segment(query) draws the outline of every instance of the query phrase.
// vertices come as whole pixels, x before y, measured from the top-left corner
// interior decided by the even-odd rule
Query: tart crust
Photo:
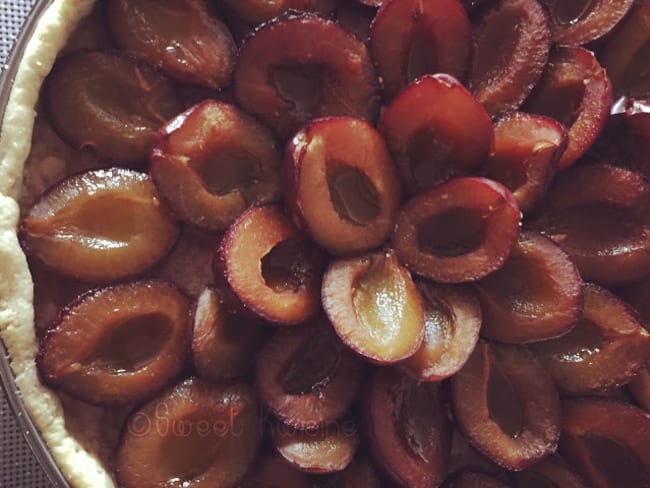
[[[21,192],[23,169],[31,147],[31,141],[36,113],[35,108],[42,82],[52,67],[57,55],[78,23],[92,8],[95,0],[54,0],[43,13],[27,45],[15,78],[0,133],[0,334],[9,354],[10,364],[15,376],[15,383],[23,402],[56,461],[72,486],[78,488],[92,488],[115,487],[113,479],[96,454],[87,449],[88,440],[82,444],[66,423],[60,398],[40,382],[35,363],[37,344],[34,326],[33,284],[26,258],[19,244],[16,231],[20,214],[17,200]]]

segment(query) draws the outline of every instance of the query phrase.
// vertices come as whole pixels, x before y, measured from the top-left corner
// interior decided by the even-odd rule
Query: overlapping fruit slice
[[[366,437],[372,454],[377,464],[399,485],[417,488],[425,488],[439,485],[445,477],[451,444],[451,430],[440,385],[433,383],[420,383],[400,374],[397,370],[390,368],[382,368],[375,371],[364,393],[362,411]]]
[[[495,148],[485,164],[485,176],[501,183],[510,189],[517,201],[522,212],[532,211],[545,193],[556,170],[557,164],[567,146],[568,141],[565,129],[556,121],[549,118],[518,112],[513,112],[501,118],[495,125]]]
[[[610,36],[600,54],[601,60],[614,86],[614,90],[617,95],[623,95],[647,101],[650,97],[650,80],[648,76],[650,44],[650,32],[647,27],[650,20],[650,5],[646,2],[636,2],[635,5],[618,28]]]
[[[650,359],[650,334],[641,325],[634,311],[614,295],[606,290],[595,285],[587,284],[584,289],[584,309],[581,319],[570,333],[556,339],[535,344],[535,349],[560,388],[568,393],[581,394],[613,388],[629,382]]]
[[[353,421],[349,419],[329,422],[315,430],[303,431],[278,423],[272,430],[273,445],[282,458],[294,468],[307,473],[322,474],[335,473],[344,470],[352,461],[360,442],[359,435]]]
[[[420,381],[440,381],[451,376],[461,369],[476,345],[482,321],[482,314],[479,302],[473,290],[465,285],[440,285],[419,279],[415,281],[423,303],[425,330],[424,338],[420,349],[412,356],[400,364],[400,368],[408,375]]]
[[[554,51],[540,81],[523,107],[524,111],[554,118],[567,128],[569,141],[558,165],[561,170],[573,164],[584,154],[602,131],[612,104],[612,86],[606,72],[598,62],[592,52],[582,48],[560,48]]]
[[[296,134],[287,148],[285,162],[286,197],[296,222],[307,230],[316,242],[335,255],[355,254],[375,248],[382,244],[391,232],[401,199],[401,189],[396,172],[383,140],[377,131],[365,121],[347,117],[316,119]]]
[[[125,488],[157,488],[165,486],[218,487],[235,486],[247,471],[256,454],[261,435],[259,411],[254,394],[246,385],[222,386],[191,377],[151,400],[130,416],[116,454],[116,472],[119,483]]]
[[[421,298],[408,270],[402,267],[392,251],[374,253],[344,260],[333,261],[325,272],[322,288],[322,305],[335,330],[344,343],[357,353],[372,361],[380,363],[393,363],[404,359],[414,354],[422,344],[424,332],[424,318]]]
[[[262,453],[255,461],[251,469],[238,486],[240,488],[312,488],[312,485],[306,475],[288,465],[278,454]]]
[[[650,414],[630,405],[607,399],[587,398],[569,400],[563,403],[562,437],[559,451],[569,459],[593,488],[643,487],[650,486]]]
[[[283,15],[264,25],[246,40],[239,53],[234,80],[236,97],[242,107],[259,118],[276,132],[282,139],[286,139],[313,117],[343,115],[375,120],[379,108],[378,83],[374,69],[365,45],[353,35],[332,22],[314,14],[302,13]]]
[[[152,149],[150,168],[152,178],[176,214],[183,220],[200,227],[212,230],[223,230],[229,225],[249,206],[270,203],[279,199],[279,177],[280,153],[273,136],[268,129],[234,106],[211,100],[207,100],[171,120],[162,128]]]
[[[279,330],[265,343],[257,358],[256,371],[256,382],[262,400],[273,414],[280,418],[284,424],[301,429],[317,429],[327,423],[341,418],[356,396],[363,374],[363,366],[359,359],[342,344],[325,318],[320,318],[311,323],[287,330]]]
[[[477,283],[476,287],[483,311],[483,326],[481,331],[484,336],[504,342],[519,343],[534,342],[560,336],[568,332],[574,325],[580,316],[583,301],[582,280],[576,267],[558,245],[546,237],[534,232],[523,232],[514,248],[510,257],[503,267]]]
[[[384,4],[377,14],[373,22],[370,35],[370,47],[383,81],[384,89],[388,97],[392,98],[411,82],[425,74],[446,73],[457,78],[463,78],[467,69],[470,51],[471,37],[471,27],[465,11],[458,0],[393,0]]]
[[[510,346],[493,343],[479,343],[463,369],[451,379],[451,385],[454,414],[459,428],[475,447],[497,464],[511,470],[521,470],[537,462],[556,449],[560,432],[560,417],[561,413],[559,396],[551,378],[545,371],[540,361],[529,351],[522,346]]]
[[[20,235],[27,254],[37,258],[48,266],[63,274],[84,281],[96,283],[111,282],[141,273],[162,259],[169,251],[177,239],[178,229],[174,218],[162,201],[150,178],[145,174],[125,169],[114,168],[87,172],[68,178],[50,190],[28,212],[21,224]]]
[[[582,45],[602,37],[614,28],[630,9],[633,4],[633,0],[577,0],[573,1],[561,0],[542,0],[549,10],[551,20],[553,27],[553,36],[555,43],[564,46],[573,46]]]
[[[584,279],[602,284],[615,285],[629,283],[644,277],[650,272],[650,255],[648,251],[647,207],[650,196],[650,187],[645,179],[631,171],[606,165],[594,164],[577,167],[563,173],[557,179],[549,194],[546,216],[536,224],[544,233],[558,243],[576,265]]]
[[[106,9],[108,23],[113,38],[120,48],[160,68],[174,78],[183,82],[201,85],[214,89],[219,89],[229,84],[235,60],[235,43],[226,25],[210,13],[206,3],[202,0],[114,0],[107,3]]]
[[[426,75],[409,86],[396,97],[382,114],[379,127],[393,156],[403,183],[408,193],[415,194],[453,177],[469,174],[480,169],[492,150],[494,136],[492,124],[484,109],[456,79],[447,74]]]
[[[466,177],[455,179],[431,189],[413,198],[404,205],[398,217],[392,239],[396,254],[405,265],[415,273],[435,281],[453,283],[473,281],[482,278],[501,267],[508,258],[519,233],[521,214],[515,199],[508,189],[499,183],[487,179]]]
[[[199,376],[216,381],[243,378],[247,376],[252,372],[254,363],[254,356],[259,346],[261,333],[258,325],[242,317],[234,316],[229,313],[223,302],[220,292],[212,288],[206,288],[198,297],[194,305],[192,317],[192,359]]]
[[[61,138],[76,148],[91,147],[102,157],[118,165],[139,165],[146,161],[156,132],[162,124],[180,111],[181,106],[173,86],[168,79],[146,63],[135,61],[123,53],[112,51],[81,51],[59,59],[44,86],[45,103],[50,120]]]
[[[216,254],[214,263],[215,281],[225,289],[227,302],[239,312],[249,311],[265,320],[279,324],[293,325],[308,320],[318,312],[320,305],[319,299],[322,267],[322,257],[319,250],[295,228],[279,207],[275,206],[252,207],[242,214],[229,228],[222,240]]]
[[[138,281],[95,290],[82,295],[64,309],[40,346],[37,361],[40,373],[46,382],[90,403],[111,404],[123,404],[136,402],[145,399],[175,379],[184,364],[189,345],[189,300],[170,283],[156,281]]]
[[[468,85],[478,101],[482,103],[489,114],[493,116],[517,109],[535,86],[541,75],[549,56],[552,38],[548,18],[544,9],[537,0],[501,0],[494,3],[476,22],[473,31],[473,56]]]

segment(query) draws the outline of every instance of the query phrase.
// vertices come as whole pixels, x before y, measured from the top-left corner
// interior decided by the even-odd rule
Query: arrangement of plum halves
[[[43,86],[35,137],[49,140],[46,159],[35,144],[26,169],[25,188],[49,187],[24,196],[20,237],[34,276],[40,375],[64,400],[103,406],[121,434],[105,438],[116,483],[125,488],[184,487],[462,487],[650,488],[650,107],[650,0],[280,0],[111,0],[100,4],[74,35]]]

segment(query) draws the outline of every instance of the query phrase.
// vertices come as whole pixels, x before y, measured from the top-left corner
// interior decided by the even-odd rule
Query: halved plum
[[[254,364],[254,356],[261,341],[261,333],[258,325],[240,317],[235,317],[227,311],[220,293],[213,288],[206,288],[199,296],[194,305],[192,317],[193,330],[192,337],[192,359],[199,376],[215,381],[233,379],[246,377],[252,372]]]
[[[116,477],[121,487],[128,488],[192,487],[227,487],[236,486],[254,460],[261,437],[259,410],[253,391],[246,385],[223,386],[191,377],[150,401],[130,416],[116,454]]]
[[[158,262],[170,251],[178,236],[178,228],[173,216],[161,199],[151,179],[145,174],[125,169],[113,168],[82,173],[67,179],[47,192],[27,213],[21,222],[20,235],[27,256],[35,257],[48,266],[65,275],[84,281],[95,283],[103,283],[115,281],[141,273]]]
[[[317,313],[320,307],[320,289],[322,273],[322,257],[319,250],[302,234],[294,226],[278,206],[254,207],[246,211],[231,225],[221,241],[214,260],[215,281],[224,288],[229,305],[237,312],[248,311],[270,322],[291,325],[306,321]]]
[[[371,26],[378,9],[374,6],[368,5],[362,2],[351,0],[353,1],[338,1],[331,17],[335,19],[344,29],[353,33],[361,40],[365,42],[369,39]],[[378,0],[370,0],[371,2]]]
[[[415,282],[422,299],[424,310],[425,333],[422,345],[415,354],[400,364],[400,368],[408,375],[420,381],[440,381],[451,376],[462,368],[477,343],[482,321],[482,314],[479,302],[475,293],[468,285],[441,285],[419,279]]]
[[[259,118],[285,140],[312,118],[323,116],[350,116],[374,121],[379,110],[378,80],[366,46],[351,33],[346,31],[333,22],[314,14],[306,13],[294,13],[281,16],[265,24],[246,40],[240,50],[234,77],[236,97],[242,107]]]
[[[645,487],[650,486],[650,414],[630,405],[613,400],[596,398],[571,399],[563,403],[563,420],[560,452],[571,461],[593,488]]]
[[[427,488],[440,485],[446,474],[451,444],[451,426],[448,419],[441,386],[435,383],[420,383],[403,375],[393,368],[377,368],[373,374],[362,398],[362,415],[367,443],[376,463],[399,485],[414,488]]]
[[[237,486],[239,488],[313,488],[313,487],[306,475],[295,469],[290,466],[279,455],[275,454],[263,453],[253,464],[251,469]]]
[[[392,251],[378,252],[344,260],[333,261],[326,271],[322,286],[322,305],[337,334],[346,345],[369,360],[380,363],[394,363],[413,355],[422,344],[424,332],[424,318],[421,298],[408,270],[402,267]]]
[[[576,46],[586,44],[602,37],[612,30],[623,18],[633,5],[635,0],[542,0],[549,10],[551,20],[553,28],[553,38],[555,43],[561,46]]]
[[[401,200],[401,189],[398,177],[383,139],[375,129],[363,120],[346,117],[316,119],[294,136],[286,151],[285,166],[287,193],[286,197],[296,222],[307,230],[316,242],[335,255],[355,254],[375,248],[382,244],[391,232]]]
[[[217,90],[229,85],[234,65],[236,46],[227,26],[212,14],[204,0],[112,0],[106,4],[106,15],[113,39],[120,48],[160,68],[171,77],[182,82],[201,85]]]
[[[136,61],[122,53],[111,51],[80,51],[59,59],[44,84],[44,96],[46,109],[53,126],[61,138],[76,148],[91,147],[102,157],[117,165],[140,165],[146,161],[157,130],[170,118],[180,112],[182,108],[172,84],[166,77],[144,62]]]
[[[396,254],[405,265],[415,273],[437,282],[454,283],[473,281],[480,279],[500,268],[506,261],[518,237],[521,218],[521,214],[515,199],[508,189],[499,183],[483,178],[467,178],[455,179],[431,189],[413,198],[404,205],[397,220],[392,239]]]
[[[500,466],[512,470],[523,470],[556,450],[560,432],[561,413],[559,395],[551,377],[546,373],[540,361],[526,347],[480,342],[463,369],[451,379],[451,386],[454,414],[458,426],[468,440],[480,451]]]
[[[637,374],[628,385],[631,395],[638,404],[648,412],[650,412],[650,366],[646,366],[641,370]]]
[[[650,32],[647,27],[650,20],[650,5],[646,2],[635,2],[634,6],[627,16],[608,38],[605,45],[600,54],[600,60],[613,84],[616,95],[626,95],[633,98],[644,100],[650,99],[650,80],[648,76],[650,41]]]
[[[626,304],[610,292],[593,284],[587,284],[584,288],[584,308],[582,317],[571,332],[559,338],[534,344],[535,350],[555,380],[560,389],[571,394],[582,394],[613,388],[628,383],[650,359],[650,334],[640,324],[637,314]]]
[[[475,24],[473,30],[473,57],[468,84],[470,90],[490,115],[494,116],[517,109],[530,93],[542,74],[544,67],[548,61],[552,38],[548,16],[543,8],[537,0],[501,0],[493,3],[489,9],[484,12]]]
[[[566,127],[568,134],[568,145],[558,164],[559,169],[564,169],[575,163],[595,141],[605,125],[612,103],[612,86],[606,72],[592,53],[583,48],[559,48],[554,51],[539,82],[523,107],[523,111],[554,118]]]
[[[483,164],[493,149],[494,137],[493,125],[484,109],[456,79],[447,74],[424,76],[409,86],[393,100],[382,114],[379,127],[393,156],[402,180],[408,193],[415,194],[451,178],[476,172]]]
[[[513,479],[514,484],[512,488],[587,488],[587,486],[578,474],[573,471],[565,462],[555,455],[550,455],[540,462],[531,466],[525,470],[514,474]]]
[[[126,404],[142,400],[173,381],[180,372],[186,360],[190,340],[189,300],[171,284],[160,281],[137,281],[100,289],[92,290],[82,295],[65,307],[41,344],[37,358],[38,369],[45,382],[87,402],[102,404]]]
[[[558,337],[568,332],[578,320],[582,311],[583,300],[582,281],[578,270],[564,251],[551,240],[535,232],[522,232],[508,260],[503,267],[477,283],[476,287],[483,311],[483,319],[482,334],[491,339],[512,343],[529,343]]]
[[[510,485],[493,476],[479,471],[466,470],[453,474],[447,478],[442,486],[445,488],[510,488]]]
[[[278,424],[272,430],[273,445],[282,458],[293,467],[304,472],[318,474],[334,473],[342,471],[352,462],[360,441],[354,422],[350,420],[342,420],[337,422],[330,422],[314,430],[305,431],[295,429],[286,425]]]
[[[534,225],[555,241],[567,252],[585,280],[610,285],[620,285],[636,281],[650,274],[650,255],[647,251],[650,232],[648,228],[647,207],[650,200],[650,186],[644,178],[633,172],[607,165],[591,164],[576,167],[562,173],[556,180],[550,191],[545,216]]]
[[[248,207],[272,202],[280,199],[279,176],[281,156],[277,145],[271,132],[235,106],[208,99],[168,122],[160,131],[151,153],[150,170],[152,178],[176,214],[184,221],[211,230],[224,230]]]
[[[257,356],[256,371],[256,383],[262,401],[284,424],[301,429],[316,429],[328,422],[341,418],[355,398],[363,376],[363,366],[359,359],[341,343],[331,326],[325,318],[319,318],[311,323],[286,330],[279,330],[266,342]]]
[[[336,0],[233,0],[217,0],[217,3],[222,4],[235,14],[238,18],[249,24],[256,25],[270,20],[289,10],[312,11],[327,15],[331,13],[335,7]]]
[[[513,112],[505,116],[495,123],[495,143],[494,150],[485,164],[485,176],[503,184],[512,192],[517,201],[522,212],[526,213],[534,209],[545,193],[555,173],[557,164],[568,144],[567,132],[560,123],[551,118],[517,112]]]
[[[392,98],[413,81],[425,74],[445,73],[460,79],[464,77],[468,67],[471,39],[471,28],[466,12],[458,0],[393,0],[384,3],[376,15],[371,28],[370,37],[370,48],[383,81],[383,86],[388,99]]]

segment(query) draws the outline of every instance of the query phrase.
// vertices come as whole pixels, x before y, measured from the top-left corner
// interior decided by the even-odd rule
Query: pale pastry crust
[[[41,18],[28,44],[17,73],[5,114],[0,135],[0,334],[8,351],[15,377],[15,382],[25,405],[49,447],[54,458],[74,488],[101,488],[116,487],[112,477],[104,467],[96,455],[86,450],[72,434],[65,421],[61,402],[56,394],[41,384],[35,365],[37,346],[34,325],[33,284],[25,256],[19,244],[16,231],[20,213],[16,200],[20,194],[25,161],[29,153],[36,112],[35,108],[42,82],[50,70],[58,53],[81,18],[90,12],[95,0],[54,0]]]

